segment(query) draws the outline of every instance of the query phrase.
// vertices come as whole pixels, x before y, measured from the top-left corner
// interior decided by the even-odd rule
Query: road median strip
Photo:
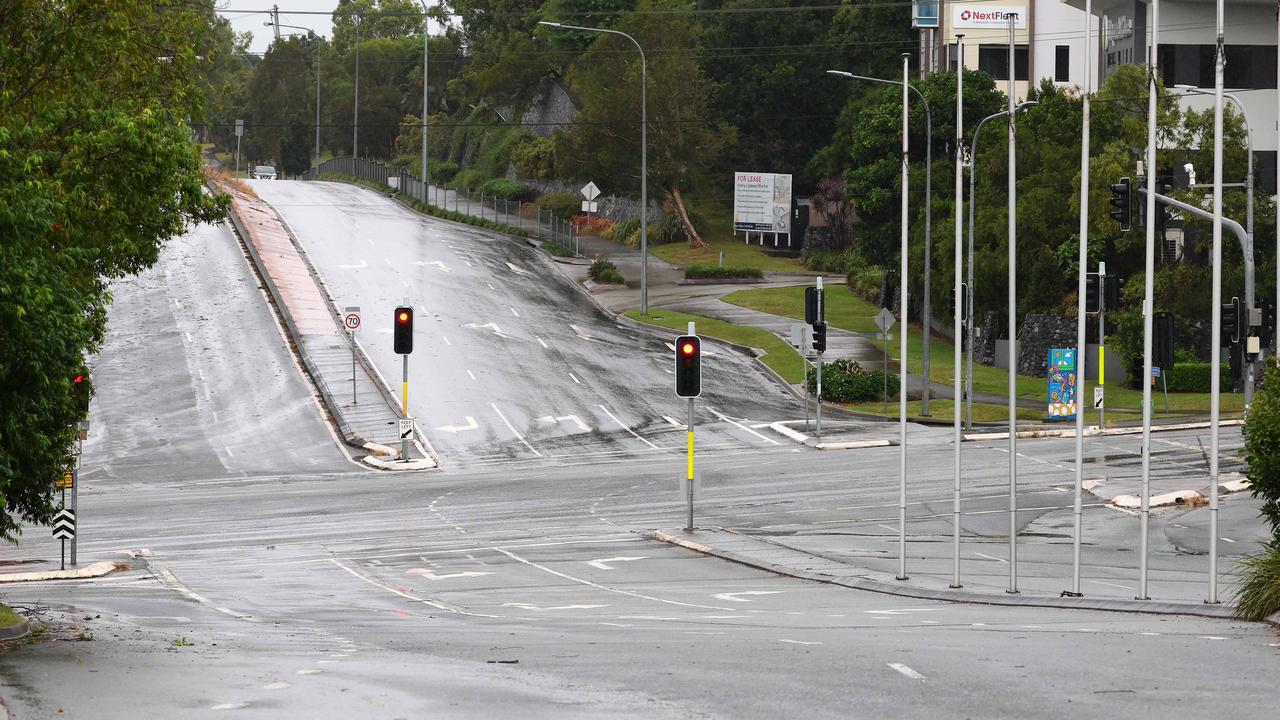
[[[73,579],[84,579],[102,577],[123,567],[111,561],[100,561],[82,567],[64,570],[38,571],[0,574],[0,583],[34,582],[39,581]]]

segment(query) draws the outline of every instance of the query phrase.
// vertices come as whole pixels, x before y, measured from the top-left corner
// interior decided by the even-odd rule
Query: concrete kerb
[[[1224,619],[1238,619],[1235,606],[1214,604],[1108,599],[977,593],[969,591],[945,589],[932,589],[893,584],[856,576],[837,576],[795,568],[757,559],[744,554],[715,548],[656,529],[645,536],[657,541],[675,545],[700,553],[785,576],[854,589],[916,599],[987,605],[1033,607],[1170,615],[1184,615]],[[1272,624],[1280,623],[1280,612],[1267,619]],[[733,532],[725,529],[714,529],[720,532]]]
[[[95,578],[104,576],[120,568],[116,563],[109,561],[101,561],[73,569],[0,574],[0,584],[7,583],[30,582],[54,580],[66,580]]]
[[[1017,439],[1073,438],[1076,433],[1075,428],[1069,429],[1050,429],[1019,431],[1014,434]],[[1143,431],[1141,427],[1118,427],[1101,429],[1096,426],[1085,427],[1084,435],[1088,437],[1128,435],[1139,434]],[[1151,432],[1160,432],[1210,428],[1212,423],[1206,422],[1151,425]],[[970,433],[962,435],[962,441],[969,442],[992,440],[1008,440],[1009,432],[1000,433]],[[1243,420],[1226,420],[1219,423],[1222,428],[1243,425]]]
[[[4,627],[0,627],[0,642],[17,640],[26,636],[30,631],[30,624],[26,619],[22,619],[17,623]],[[4,707],[0,704],[0,713]],[[8,717],[6,715],[0,717]]]

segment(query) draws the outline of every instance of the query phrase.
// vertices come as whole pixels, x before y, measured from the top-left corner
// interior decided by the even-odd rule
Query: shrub
[[[1198,362],[1178,362],[1173,368],[1166,372],[1165,381],[1169,392],[1192,392],[1205,393],[1210,392],[1211,374],[1211,364]],[[1231,379],[1229,373],[1229,365],[1220,365],[1219,375],[1220,379],[1220,387],[1228,390],[1231,386]],[[1162,387],[1157,380],[1157,390]]]
[[[512,159],[520,177],[538,179],[547,179],[553,177],[555,164],[554,143],[550,138],[536,137],[524,138],[512,151]]]
[[[504,199],[521,201],[532,200],[537,196],[537,192],[532,188],[522,183],[504,178],[496,178],[483,183],[479,188],[482,193]]]
[[[459,164],[451,160],[432,160],[429,162],[430,176],[430,181],[435,184],[442,184],[450,182],[459,171]]]
[[[822,399],[831,402],[866,402],[882,398],[885,391],[886,372],[882,370],[866,371],[857,361],[845,358],[824,364],[823,371],[823,387]],[[890,396],[898,394],[899,382],[898,375],[887,374],[888,392]],[[810,373],[808,380],[808,389],[810,393],[816,392],[816,374]]]
[[[482,173],[474,169],[466,169],[455,174],[452,180],[452,184],[459,189],[470,190],[474,190],[480,187],[483,183],[487,181],[487,177]]]
[[[1237,587],[1235,596],[1240,616],[1249,620],[1259,621],[1280,610],[1280,539],[1273,539],[1264,545],[1264,550],[1260,553],[1243,557],[1239,562],[1241,569],[1241,581]]]
[[[654,245],[667,244],[688,241],[686,228],[676,213],[666,212],[655,222],[651,222],[649,226],[649,242]]]
[[[639,231],[641,221],[639,217],[632,217],[619,222],[615,223],[605,236],[608,239],[615,242],[625,243],[630,235]]]
[[[588,277],[592,280],[598,283],[606,283],[623,284],[624,280],[618,271],[616,265],[607,259],[597,256],[588,270]]]
[[[567,193],[551,193],[540,196],[536,201],[538,205],[546,209],[559,218],[566,220],[581,212],[582,199],[579,194]]]
[[[542,241],[541,247],[551,255],[559,257],[572,257],[574,254],[571,249],[551,239]]]
[[[884,278],[884,268],[877,266],[866,266],[858,268],[851,268],[847,275],[847,286],[850,292],[861,299],[873,303],[877,302]]]
[[[685,274],[686,279],[758,279],[763,278],[763,272],[759,267],[730,265],[723,266],[706,264],[693,264],[686,267]]]
[[[575,215],[570,220],[571,224],[577,228],[579,234],[603,237],[613,227],[613,223],[608,220],[597,215]]]
[[[1276,462],[1280,455],[1280,367],[1273,363],[1268,363],[1263,375],[1263,384],[1255,394],[1243,428],[1244,442],[1244,458],[1248,466],[1246,474],[1251,486],[1253,496],[1264,500],[1260,512],[1272,526],[1273,536],[1280,542],[1280,462]]]
[[[860,253],[851,248],[840,251],[823,250],[813,251],[806,250],[801,259],[803,264],[810,269],[826,273],[846,275],[859,270],[864,266],[865,262]]]

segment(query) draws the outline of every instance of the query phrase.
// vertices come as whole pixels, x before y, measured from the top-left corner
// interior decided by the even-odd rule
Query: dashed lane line
[[[353,576],[362,580],[371,585],[408,600],[426,605],[443,611],[466,616],[493,618],[499,618],[504,616],[490,615],[468,611],[407,593],[368,576],[333,558],[329,558],[330,562]]]
[[[909,678],[921,681],[925,680],[925,676],[906,665],[901,663],[886,663],[887,666]]]

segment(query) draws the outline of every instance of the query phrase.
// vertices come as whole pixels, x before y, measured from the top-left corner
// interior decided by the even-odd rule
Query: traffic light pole
[[[1099,262],[1099,290],[1100,291],[1098,321],[1099,342],[1098,361],[1098,387],[1105,387],[1105,339],[1106,283],[1105,262]],[[1099,408],[1099,430],[1103,429],[1105,425],[1105,392],[1104,390],[1103,406]]]
[[[694,454],[695,450],[695,397],[688,397],[687,435],[687,461],[686,484],[687,510],[687,521],[686,532],[694,532],[694,508],[695,464]],[[696,323],[691,320],[688,324],[688,335],[696,335]]]

